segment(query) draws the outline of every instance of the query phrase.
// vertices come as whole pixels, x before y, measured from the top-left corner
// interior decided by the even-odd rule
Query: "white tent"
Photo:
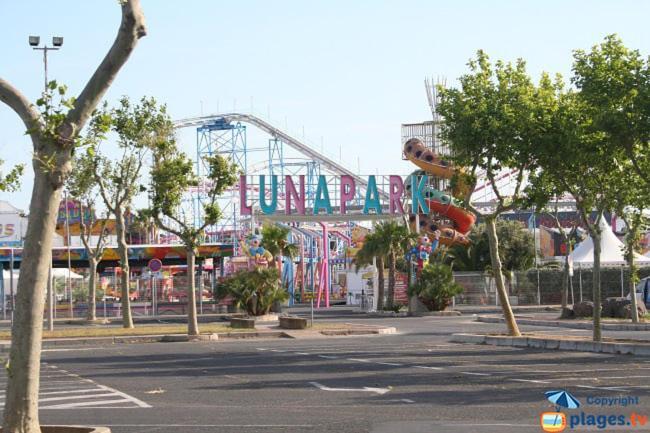
[[[601,237],[601,265],[624,265],[627,263],[624,256],[624,244],[616,236],[607,222],[602,218],[600,224],[602,234]],[[593,240],[589,237],[578,244],[570,257],[574,264],[584,267],[591,267],[593,263]],[[637,264],[650,264],[650,257],[635,253],[635,260]]]
[[[52,274],[53,278],[68,278],[68,269],[58,268],[52,268]],[[6,293],[8,293],[10,289],[11,276],[9,270],[3,270],[2,275],[4,281],[4,285]],[[13,274],[13,282],[14,290],[17,288],[18,280],[20,274],[18,269],[14,269]],[[83,279],[83,276],[74,272],[70,272],[70,279]]]

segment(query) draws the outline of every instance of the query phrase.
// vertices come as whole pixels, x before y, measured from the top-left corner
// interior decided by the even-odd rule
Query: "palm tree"
[[[271,224],[267,224],[262,229],[262,241],[261,245],[274,257],[275,264],[278,271],[280,281],[283,281],[283,276],[282,257],[288,257],[293,263],[293,258],[299,254],[299,248],[295,244],[289,243],[287,239],[290,233],[290,229],[284,226]],[[275,306],[279,308],[279,305]]]
[[[384,246],[380,240],[376,233],[372,232],[365,236],[362,247],[357,252],[354,259],[355,268],[357,271],[359,267],[373,264],[373,262],[376,258],[376,266],[378,274],[378,289],[377,310],[382,310],[384,305],[384,296],[385,286],[383,270],[384,266],[384,259],[386,252],[383,248]]]
[[[409,231],[408,227],[395,221],[386,221],[377,225],[374,232],[382,246],[380,250],[385,252],[387,258],[389,270],[388,284],[387,308],[393,309],[397,257],[403,255],[406,247],[417,235]]]
[[[298,254],[298,250],[297,246],[288,242],[287,239],[290,232],[290,229],[286,227],[278,225],[269,224],[262,227],[262,241],[261,245],[273,256],[275,261],[279,257],[294,257]]]

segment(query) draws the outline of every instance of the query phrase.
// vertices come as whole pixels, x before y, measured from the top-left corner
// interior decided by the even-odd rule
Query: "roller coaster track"
[[[227,122],[240,122],[252,125],[288,145],[302,154],[320,163],[322,167],[335,174],[351,176],[355,180],[356,184],[364,189],[369,185],[367,181],[347,168],[286,133],[264,120],[251,114],[239,113],[226,113],[182,119],[174,121],[175,128],[197,127],[210,124],[217,120],[223,120]],[[380,189],[379,193],[383,199],[388,199],[388,193]]]

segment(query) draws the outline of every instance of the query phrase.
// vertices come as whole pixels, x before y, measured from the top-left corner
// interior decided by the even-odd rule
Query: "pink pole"
[[[330,307],[330,301],[329,297],[330,285],[329,262],[329,248],[328,229],[326,224],[320,223],[322,227],[323,247],[322,278],[324,282],[325,298],[325,307],[328,308]]]
[[[317,310],[320,306],[320,301],[321,303],[323,285],[322,278],[322,267],[320,261],[319,262],[317,268],[316,268],[318,272],[318,292],[316,306]],[[317,243],[317,250],[320,257],[320,252],[318,252],[320,248],[320,244],[322,244],[322,242],[318,242],[320,243]]]

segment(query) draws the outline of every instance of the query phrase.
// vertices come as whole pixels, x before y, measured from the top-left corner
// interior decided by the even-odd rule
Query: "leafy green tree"
[[[89,271],[87,321],[96,321],[97,275],[97,267],[102,257],[108,241],[107,218],[97,220],[95,216],[97,202],[99,195],[94,175],[94,163],[92,153],[83,153],[74,160],[74,168],[66,183],[70,196],[79,203],[81,208],[80,217],[80,236],[88,257]],[[89,218],[85,217],[87,211]]]
[[[463,291],[463,287],[454,282],[451,266],[440,263],[428,263],[422,270],[414,285],[409,286],[409,296],[417,296],[431,311],[442,311],[447,307],[454,296],[459,294]]]
[[[166,144],[173,126],[164,106],[159,106],[153,98],[142,98],[138,104],[132,104],[128,97],[123,97],[116,108],[109,109],[106,105],[95,112],[90,126],[99,130],[108,130],[116,136],[118,147],[122,153],[122,157],[116,160],[100,152],[100,138],[89,154],[92,158],[94,179],[99,188],[100,195],[106,208],[115,216],[118,253],[120,258],[121,278],[121,302],[124,328],[133,328],[129,294],[130,282],[130,270],[128,258],[128,246],[126,238],[127,220],[135,197],[146,190],[141,181],[145,163],[153,150]]]
[[[475,59],[469,62],[470,72],[460,77],[460,89],[439,87],[440,100],[437,111],[443,116],[442,137],[450,145],[454,161],[457,166],[466,168],[467,172],[458,174],[454,180],[465,178],[467,183],[474,183],[478,172],[485,173],[496,198],[493,210],[485,213],[473,207],[466,196],[465,206],[485,221],[490,248],[491,266],[496,282],[499,299],[510,336],[520,335],[509,301],[503,274],[503,266],[499,253],[499,239],[496,227],[497,218],[505,212],[520,207],[526,197],[522,188],[526,172],[534,169],[530,156],[537,143],[540,114],[545,113],[540,108],[548,94],[546,83],[549,77],[543,76],[539,87],[535,86],[527,73],[524,61],[520,59],[515,64],[498,61],[493,67],[484,51],[479,51]],[[511,195],[503,194],[496,181],[497,174],[505,170],[513,172],[514,188]]]
[[[538,209],[551,198],[551,194],[568,192],[575,199],[576,207],[582,223],[591,237],[594,245],[593,284],[594,314],[594,341],[601,341],[601,293],[600,270],[601,241],[602,237],[601,224],[604,212],[612,207],[612,183],[617,157],[609,154],[606,142],[602,133],[593,129],[592,117],[594,108],[582,100],[579,92],[565,91],[559,83],[556,87],[555,106],[552,110],[551,122],[546,130],[540,137],[540,145],[536,147],[534,157],[540,169],[531,173],[529,179],[530,185],[528,189],[531,196],[538,200]],[[597,216],[594,222],[589,216],[595,209]]]
[[[534,265],[535,255],[534,238],[519,221],[497,220],[496,229],[499,242],[499,255],[504,269],[508,271],[525,270],[529,269]],[[469,246],[459,245],[454,245],[449,248],[444,261],[458,271],[484,271],[491,268],[490,247],[486,224],[477,224],[468,235],[470,242]]]
[[[590,109],[591,130],[600,132],[608,144],[612,155],[622,151],[631,164],[631,168],[641,180],[650,186],[650,121],[650,60],[641,56],[640,51],[627,48],[616,34],[606,36],[601,44],[592,47],[591,51],[578,50],[574,51],[573,76],[572,81],[579,90],[580,98]]]
[[[374,232],[380,245],[380,251],[384,251],[388,266],[388,289],[386,305],[388,309],[393,309],[396,278],[396,267],[398,257],[403,256],[406,251],[405,248],[417,235],[409,231],[408,227],[393,220],[377,223]]]
[[[358,272],[358,269],[364,266],[375,265],[378,273],[378,283],[377,310],[383,310],[384,306],[385,292],[384,263],[384,258],[388,252],[385,249],[386,245],[380,238],[376,232],[370,232],[365,238],[362,246],[357,252],[354,259],[355,268]]]
[[[19,164],[14,167],[5,175],[0,170],[0,192],[12,192],[17,191],[20,186],[20,178],[24,171],[24,164]],[[0,167],[3,165],[4,161],[0,158]]]
[[[15,433],[40,433],[38,410],[38,397],[43,314],[45,297],[43,291],[46,286],[51,259],[52,240],[62,188],[70,172],[73,150],[80,144],[79,135],[94,110],[135,48],[139,39],[146,35],[144,17],[138,0],[122,0],[120,4],[122,20],[115,41],[77,98],[64,99],[65,89],[52,82],[48,84],[48,91],[36,102],[40,110],[29,102],[25,96],[7,80],[0,78],[0,100],[11,108],[22,120],[33,144],[32,160],[34,179],[29,211],[29,222],[26,235],[21,266],[30,271],[21,273],[18,284],[14,321],[12,325],[12,342],[8,365],[8,379],[4,410],[3,431]],[[61,97],[61,104],[50,105],[53,90],[58,90]]]
[[[618,175],[612,179],[613,199],[613,207],[618,217],[622,219],[626,225],[625,242],[625,257],[630,269],[631,320],[636,324],[639,320],[636,295],[636,285],[639,280],[637,267],[635,261],[635,255],[640,248],[640,243],[642,236],[642,231],[650,226],[650,219],[645,211],[646,207],[650,201],[650,186],[644,183],[633,168],[631,160],[618,163]]]
[[[238,178],[239,170],[229,159],[217,154],[203,158],[207,166],[207,178],[201,180],[194,172],[194,162],[176,147],[170,120],[166,119],[167,128],[162,130],[153,154],[154,160],[150,175],[151,179],[150,196],[151,208],[149,212],[160,228],[179,237],[187,250],[188,300],[188,335],[192,336],[199,335],[195,294],[195,259],[198,246],[203,242],[206,227],[217,224],[222,214],[217,200],[227,189],[235,184]],[[192,187],[201,185],[205,188],[207,197],[203,204],[203,222],[197,228],[192,221],[186,219],[181,210],[181,202],[184,194]]]
[[[580,91],[580,98],[589,109],[591,120],[590,131],[601,136],[606,147],[605,154],[615,162],[611,167],[613,175],[610,180],[610,191],[614,209],[627,225],[626,242],[626,257],[631,270],[631,294],[635,293],[635,282],[638,278],[633,254],[638,245],[641,229],[647,222],[642,211],[650,201],[649,191],[650,187],[650,92],[650,60],[642,57],[639,51],[628,49],[617,35],[608,35],[601,44],[595,46],[588,52],[579,49],[574,53],[573,82]],[[637,322],[636,298],[632,295],[632,321]]]

